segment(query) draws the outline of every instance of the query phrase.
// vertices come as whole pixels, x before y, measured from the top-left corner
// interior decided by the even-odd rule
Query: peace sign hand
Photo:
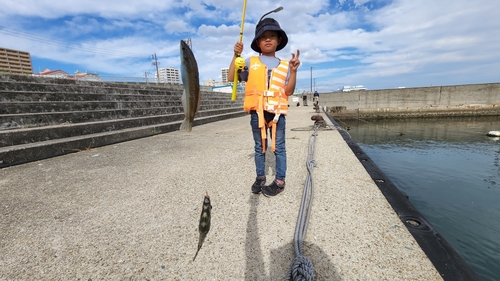
[[[300,50],[297,49],[297,54],[292,53],[292,58],[289,62],[289,66],[291,71],[297,71],[298,68],[300,64],[299,56],[300,54]]]

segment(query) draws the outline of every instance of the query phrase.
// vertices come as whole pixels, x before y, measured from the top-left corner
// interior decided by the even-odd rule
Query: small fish
[[[211,211],[212,207],[210,202],[210,198],[207,192],[204,198],[201,215],[199,225],[199,232],[200,234],[198,248],[193,260],[193,263],[198,253],[201,248],[204,241],[210,229],[211,219]]]
[[[185,117],[180,127],[180,130],[186,130],[187,132],[191,132],[195,115],[199,108],[200,102],[200,88],[198,66],[195,58],[190,47],[182,40],[180,42],[181,72],[181,76],[184,89],[182,97],[182,102],[183,104]]]

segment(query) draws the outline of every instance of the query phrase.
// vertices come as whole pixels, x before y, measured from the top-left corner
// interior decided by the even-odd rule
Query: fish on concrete
[[[181,78],[184,89],[182,97],[182,101],[185,117],[180,127],[180,130],[186,130],[187,132],[191,132],[195,115],[199,109],[200,101],[200,90],[199,75],[197,63],[193,53],[191,49],[185,41],[180,40],[181,73]]]
[[[200,250],[205,239],[210,229],[211,221],[211,210],[212,208],[210,198],[208,194],[208,192],[206,192],[203,203],[201,215],[199,225],[199,234],[200,232],[198,247],[197,251],[193,259],[193,263],[199,251]]]

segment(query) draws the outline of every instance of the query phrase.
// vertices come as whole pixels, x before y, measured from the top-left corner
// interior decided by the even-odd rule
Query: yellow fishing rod
[[[235,60],[235,70],[233,83],[232,96],[231,100],[233,101],[236,100],[236,96],[238,80],[238,70],[242,70],[244,68],[245,64],[245,60],[240,56],[242,54],[236,54],[237,56]],[[246,6],[247,0],[244,0],[243,6],[242,17],[240,32],[239,42],[242,42],[242,39],[244,27],[244,23],[246,11]]]

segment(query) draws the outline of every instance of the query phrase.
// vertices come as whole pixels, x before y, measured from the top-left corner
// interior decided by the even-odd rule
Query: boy
[[[246,81],[245,92],[244,109],[252,115],[250,122],[255,143],[255,151],[256,179],[251,188],[252,192],[257,194],[261,192],[266,196],[274,196],[282,192],[285,188],[286,162],[285,129],[286,119],[284,119],[288,109],[288,96],[292,95],[295,89],[297,69],[300,65],[299,56],[300,52],[298,49],[296,55],[292,53],[291,61],[281,60],[275,56],[276,51],[283,49],[289,40],[277,21],[271,18],[264,18],[257,24],[254,39],[251,44],[251,48],[261,56],[253,56],[246,60],[246,70],[238,74],[241,81]],[[266,186],[265,161],[265,154],[267,146],[267,138],[268,128],[271,136],[272,149],[276,158],[276,175],[274,180],[271,184]],[[234,45],[234,56],[229,67],[228,80],[233,81],[237,54],[241,54],[243,50],[243,43],[239,42]]]

